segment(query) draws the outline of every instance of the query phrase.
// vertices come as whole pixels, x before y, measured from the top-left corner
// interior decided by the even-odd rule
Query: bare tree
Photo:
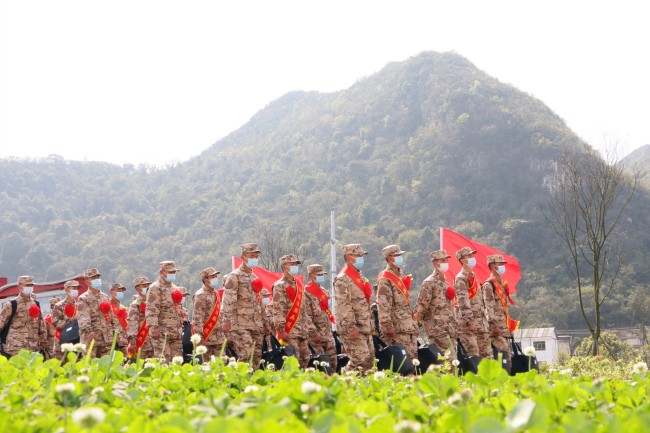
[[[582,316],[592,336],[591,354],[596,356],[601,335],[601,307],[609,295],[618,277],[621,264],[621,249],[616,241],[616,229],[623,213],[635,194],[641,178],[641,171],[637,169],[629,175],[621,162],[616,160],[615,151],[607,154],[603,160],[596,150],[579,153],[566,153],[558,163],[553,178],[549,183],[549,205],[544,215],[554,231],[563,240],[566,263],[575,277]]]
[[[280,261],[281,257],[288,254],[296,254],[300,260],[302,250],[301,243],[296,232],[290,227],[283,229],[276,229],[266,224],[260,231],[260,248],[261,252],[260,259],[260,265],[268,270],[276,272],[281,272]]]

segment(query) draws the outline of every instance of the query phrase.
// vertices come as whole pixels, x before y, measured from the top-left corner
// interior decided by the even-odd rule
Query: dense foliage
[[[340,243],[361,242],[370,253],[364,272],[372,280],[383,266],[381,247],[396,242],[407,251],[405,270],[415,276],[414,290],[431,271],[427,253],[439,247],[438,227],[447,227],[518,257],[524,273],[513,315],[522,319],[522,326],[554,325],[560,328],[582,327],[572,283],[564,267],[561,246],[544,221],[542,209],[546,201],[545,181],[564,150],[586,148],[558,116],[536,99],[490,77],[456,54],[427,52],[400,63],[389,64],[380,72],[336,93],[292,92],[272,102],[241,128],[189,161],[162,169],[63,160],[54,157],[43,160],[0,160],[0,273],[12,280],[22,274],[34,274],[39,281],[61,279],[97,266],[108,281],[127,284],[137,275],[155,276],[158,261],[174,258],[183,269],[178,282],[195,291],[200,284],[197,272],[211,264],[224,272],[241,243],[259,240],[263,230],[294,234],[292,241],[303,261],[329,263],[330,210],[336,210]],[[638,325],[629,293],[635,290],[647,293],[650,270],[646,265],[650,243],[649,237],[636,235],[650,227],[650,200],[646,190],[637,196],[620,227],[619,241],[625,244],[626,264],[621,273],[621,283],[603,307],[605,327]]]

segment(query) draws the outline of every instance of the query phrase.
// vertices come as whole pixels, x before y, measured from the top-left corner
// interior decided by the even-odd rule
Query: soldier
[[[137,352],[140,351],[140,359],[154,358],[154,353],[153,346],[149,337],[149,330],[145,318],[147,293],[148,289],[151,284],[146,277],[141,276],[134,279],[133,283],[137,294],[135,298],[128,307],[127,326],[127,338],[128,342],[127,351],[128,357],[132,359],[137,358]]]
[[[492,342],[497,349],[505,354],[503,356],[510,360],[510,348],[508,340],[512,337],[512,331],[517,330],[518,322],[510,318],[508,311],[508,302],[513,303],[509,293],[508,283],[501,278],[505,271],[505,265],[507,264],[502,255],[489,255],[487,258],[487,263],[491,273],[490,278],[483,283],[481,291],[484,293],[487,303],[491,304],[493,313],[490,319],[490,327]]]
[[[57,303],[52,310],[52,319],[53,325],[59,334],[59,337],[63,330],[69,328],[77,319],[77,299],[79,296],[79,288],[81,287],[78,281],[74,280],[70,280],[65,283],[64,286],[66,297]],[[64,354],[59,352],[58,359],[63,359]],[[70,342],[79,342],[79,340],[75,341],[67,341]]]
[[[260,301],[251,284],[255,277],[252,273],[252,269],[258,265],[260,252],[255,243],[241,244],[241,265],[225,277],[224,290],[221,313],[223,321],[222,329],[228,334],[232,347],[240,360],[246,363],[253,356],[253,368],[258,369],[261,358],[261,348],[263,336],[271,332]]]
[[[464,247],[456,251],[456,257],[462,265],[462,268],[455,278],[454,283],[455,293],[458,299],[459,305],[458,315],[459,323],[459,337],[468,355],[479,355],[479,349],[477,341],[477,334],[479,331],[470,299],[474,298],[478,292],[479,286],[472,269],[476,264],[476,260],[474,256],[476,252],[469,247]]]
[[[179,288],[174,283],[178,269],[174,261],[164,261],[159,263],[159,277],[157,281],[151,284],[147,293],[146,310],[145,315],[154,352],[154,356],[160,358],[164,357],[167,362],[171,361],[174,356],[182,356],[183,352],[181,336],[183,311],[180,305],[183,300],[183,295]]]
[[[280,262],[283,273],[282,277],[273,284],[273,322],[276,332],[279,341],[295,347],[297,356],[301,367],[306,368],[309,361],[310,353],[308,346],[309,335],[316,332],[313,324],[310,320],[304,307],[304,291],[303,286],[295,277],[299,272],[299,266],[302,262],[297,259],[294,254],[281,256]]]
[[[404,263],[403,256],[405,252],[397,245],[390,245],[383,248],[382,252],[387,263],[386,269],[378,275],[377,284],[377,294],[378,314],[380,329],[380,336],[387,345],[401,344],[411,359],[417,359],[417,342],[418,328],[411,305],[409,292],[411,283],[409,277],[403,277],[401,267]]]
[[[218,289],[219,285],[219,281],[218,277],[220,273],[212,267],[208,267],[199,273],[203,284],[194,296],[193,305],[193,315],[192,322],[194,333],[201,336],[202,344],[206,346],[207,350],[205,357],[209,360],[211,355],[219,356],[223,344],[226,339],[226,335],[222,330],[218,328],[224,289]]]
[[[15,355],[22,349],[29,350],[35,352],[46,349],[46,342],[47,332],[43,318],[39,307],[32,298],[34,283],[34,278],[31,276],[19,276],[18,281],[19,293],[17,297],[4,305],[0,314],[0,329],[9,326],[5,342],[2,349],[7,355],[11,356]]]
[[[453,343],[458,337],[458,328],[457,319],[458,301],[456,297],[454,288],[447,283],[444,274],[448,269],[448,261],[450,257],[444,249],[430,253],[434,272],[423,281],[416,305],[416,317],[423,326],[430,342],[443,353],[450,349],[450,354],[456,353]],[[450,359],[456,358],[450,355]]]
[[[370,310],[370,298],[372,291],[371,284],[359,272],[364,263],[364,257],[367,253],[360,244],[348,244],[343,247],[345,265],[338,275],[334,278],[335,298],[337,309],[336,316],[337,328],[341,341],[350,360],[347,368],[354,369],[360,367],[366,371],[372,369],[374,362],[374,349],[372,339],[373,328]]]
[[[80,335],[80,342],[86,344],[89,349],[90,345],[94,339],[93,347],[90,356],[93,357],[101,357],[110,353],[113,337],[113,331],[116,325],[111,310],[110,298],[107,294],[101,291],[102,284],[101,275],[96,268],[89,268],[84,273],[85,281],[88,287],[87,291],[78,297],[77,304],[77,317]]]
[[[54,357],[60,360],[60,354],[61,354],[59,341],[61,330],[56,328],[53,323],[53,317],[54,307],[60,300],[59,298],[55,297],[49,300],[50,306],[50,313],[44,316],[44,320],[47,326],[46,327],[47,331],[46,342],[47,351],[50,357]]]
[[[267,319],[270,328],[275,329],[273,322],[272,312],[273,306],[272,298],[271,294],[268,289],[264,288],[260,291],[260,293],[262,299],[262,303]]]
[[[116,349],[122,352],[126,358],[127,354],[127,347],[128,343],[127,332],[127,321],[128,313],[127,308],[121,302],[124,298],[125,287],[119,283],[113,283],[109,291],[111,305],[114,318],[115,329],[113,329],[113,332],[117,331],[118,335],[116,345]]]
[[[336,371],[337,363],[337,353],[332,331],[332,326],[335,322],[334,317],[329,308],[329,299],[326,292],[322,287],[325,273],[322,265],[318,264],[307,265],[309,279],[309,283],[305,286],[306,299],[303,301],[308,315],[315,327],[315,333],[311,334],[309,342],[316,353],[321,354],[327,354],[330,359],[330,364],[332,371]]]

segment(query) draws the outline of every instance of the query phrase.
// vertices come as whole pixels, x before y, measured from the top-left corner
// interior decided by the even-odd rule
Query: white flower
[[[473,394],[472,390],[468,388],[465,388],[460,391],[460,393],[461,397],[465,400],[470,400],[473,398]]]
[[[378,371],[374,373],[374,379],[376,380],[380,380],[385,378],[385,373],[382,371]]]
[[[71,415],[72,420],[78,425],[82,428],[91,429],[95,425],[104,421],[105,417],[105,412],[101,408],[89,407],[84,407],[86,408],[81,408],[73,412]]]
[[[88,383],[90,380],[91,379],[87,376],[83,375],[77,378],[77,381],[80,383]]]
[[[317,367],[320,365],[320,361],[316,360],[313,362],[313,364],[316,368]]]
[[[71,393],[75,391],[75,385],[72,383],[63,383],[65,384],[58,385],[55,387],[55,391],[60,394],[69,393]]]
[[[449,397],[447,401],[449,405],[454,405],[458,404],[462,401],[462,397],[460,393],[456,392],[450,397]]]
[[[528,346],[523,349],[523,352],[526,356],[531,357],[535,355],[535,350],[533,346]]]
[[[198,334],[193,334],[190,339],[191,343],[194,345],[198,345],[201,341],[201,336]]]
[[[74,351],[77,352],[85,352],[87,348],[86,344],[80,343],[78,343],[74,345]]]
[[[310,410],[310,406],[308,404],[304,403],[302,404],[301,405],[301,411],[304,413],[308,413]]]
[[[259,390],[258,386],[254,385],[250,385],[245,388],[244,392],[247,393],[257,392]]]
[[[230,357],[229,359],[228,357],[228,363],[237,363],[237,361],[234,357]]]
[[[313,382],[309,381],[304,381],[301,388],[303,393],[308,395],[311,394],[318,392],[321,390],[321,386]]]
[[[104,392],[104,388],[100,386],[95,388],[91,391],[92,396],[93,395],[96,395],[100,393]]]
[[[648,370],[648,365],[644,362],[638,362],[633,365],[633,373],[638,374],[646,373]]]
[[[452,364],[454,367],[458,367],[460,363],[460,361],[456,359],[455,358],[452,362]]]
[[[207,351],[207,347],[203,345],[200,345],[196,347],[196,354],[201,355],[205,354]]]
[[[153,369],[157,366],[154,363],[150,362],[146,362],[143,367],[145,369],[149,369],[147,368]]]
[[[571,375],[572,373],[572,369],[570,368],[566,369],[564,369],[559,371],[559,374],[564,375]]]
[[[418,423],[414,421],[407,420],[403,420],[394,425],[394,431],[397,433],[415,433],[420,431],[422,426]]]
[[[179,365],[183,364],[184,358],[183,360],[183,356],[174,356],[172,359],[172,363]]]
[[[275,369],[275,364],[274,364],[271,363],[266,366],[266,369],[270,371],[274,371]]]
[[[72,343],[65,343],[61,344],[61,350],[64,352],[71,352],[75,351],[75,345]]]
[[[416,358],[415,357],[412,361],[413,365],[416,367],[420,365],[420,361]]]

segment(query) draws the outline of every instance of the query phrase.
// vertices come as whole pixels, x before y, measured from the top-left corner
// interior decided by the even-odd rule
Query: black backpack
[[[470,372],[477,374],[478,372],[478,366],[482,359],[479,355],[469,355],[463,345],[459,338],[457,341],[457,358],[459,362],[459,367],[458,367],[460,375],[464,375]]]
[[[406,351],[403,346],[399,344],[388,346],[379,338],[377,338],[377,343],[380,348],[376,353],[377,363],[377,370],[386,370],[390,369],[394,372],[400,373],[402,375],[408,375],[413,374],[415,370],[412,361],[408,356]]]

